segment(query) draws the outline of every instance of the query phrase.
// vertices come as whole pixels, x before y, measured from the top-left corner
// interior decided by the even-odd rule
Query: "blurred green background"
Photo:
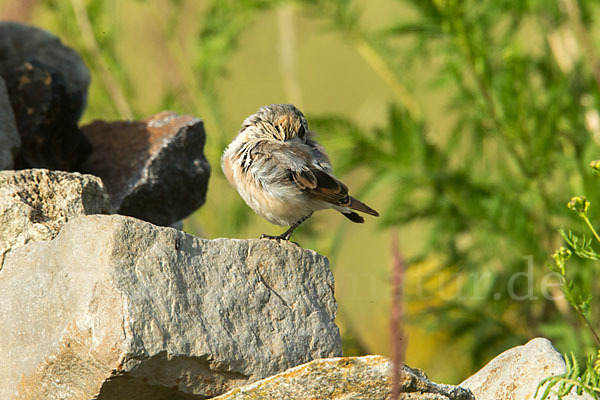
[[[582,358],[595,344],[565,303],[545,265],[561,242],[558,227],[583,228],[564,206],[572,195],[585,194],[594,205],[600,197],[587,163],[598,156],[600,129],[599,100],[600,68],[597,41],[600,36],[599,5],[593,1],[491,0],[353,0],[205,0],[0,0],[0,18],[30,23],[53,32],[82,55],[93,76],[84,124],[94,120],[142,119],[165,109],[204,118],[207,132],[206,154],[213,168],[206,204],[183,223],[186,231],[205,238],[227,237],[250,238],[284,231],[252,214],[221,173],[219,158],[225,146],[234,138],[243,119],[267,103],[293,103],[301,109],[329,152],[335,169],[351,191],[382,214],[381,219],[367,218],[364,225],[352,224],[332,211],[319,213],[293,235],[299,243],[329,257],[334,275],[345,354],[389,354],[389,289],[391,232],[397,232],[400,250],[407,263],[405,278],[404,324],[407,364],[424,369],[433,380],[457,384],[503,350],[539,335],[551,338],[561,352],[573,351]],[[583,262],[571,273],[586,295],[600,292],[593,267]]]

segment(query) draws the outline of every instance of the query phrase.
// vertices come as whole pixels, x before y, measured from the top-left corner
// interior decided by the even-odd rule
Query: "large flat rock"
[[[4,355],[0,368],[0,399],[184,399],[212,397],[231,389],[275,374],[313,359],[339,356],[341,352],[340,334],[334,322],[336,308],[333,277],[326,258],[292,244],[265,240],[204,240],[173,229],[160,227],[125,216],[92,215],[78,218],[63,225],[59,235],[51,241],[32,242],[8,253],[0,277],[0,354]]]

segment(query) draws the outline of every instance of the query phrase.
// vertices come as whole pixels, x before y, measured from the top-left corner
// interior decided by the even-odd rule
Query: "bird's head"
[[[292,141],[297,140],[305,143],[309,134],[307,121],[301,111],[291,104],[274,104],[261,107],[257,112],[244,120],[242,127],[242,131],[249,137],[256,139],[265,139],[283,141]]]

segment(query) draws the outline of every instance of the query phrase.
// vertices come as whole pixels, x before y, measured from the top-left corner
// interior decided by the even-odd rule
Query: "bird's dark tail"
[[[358,223],[364,223],[364,218],[355,212],[351,211],[347,212],[341,212],[344,216],[353,222]]]
[[[379,213],[357,199],[351,196],[348,196],[349,201],[348,202],[345,206],[354,210],[369,214],[375,216],[379,216]]]

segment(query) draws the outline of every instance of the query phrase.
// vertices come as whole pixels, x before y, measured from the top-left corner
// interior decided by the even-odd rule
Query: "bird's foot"
[[[285,241],[289,241],[289,237],[288,237],[284,234],[276,236],[269,235],[265,234],[260,235],[260,239],[268,239],[280,241],[285,240]]]
[[[294,224],[287,230],[285,232],[278,236],[273,236],[265,234],[261,234],[261,239],[266,238],[281,241],[281,240],[290,241],[291,236],[293,232],[302,222],[303,221],[309,217],[306,217]]]
[[[261,235],[260,239],[268,239],[275,240],[279,242],[286,241],[284,242],[292,243],[300,247],[299,243],[290,240],[290,235],[286,235],[287,232],[278,236],[275,236],[264,234]]]

